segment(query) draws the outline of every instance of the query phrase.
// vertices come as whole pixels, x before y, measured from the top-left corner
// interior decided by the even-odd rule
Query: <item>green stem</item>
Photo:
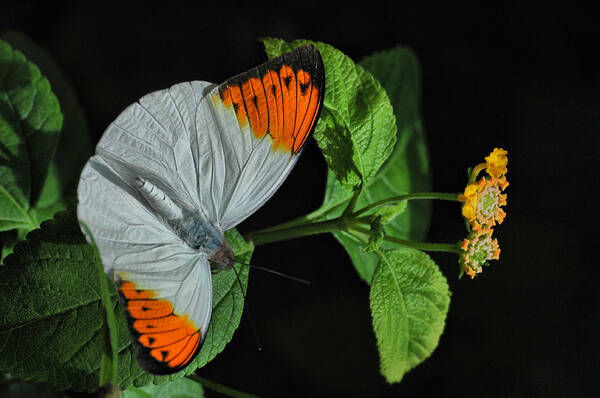
[[[261,230],[249,233],[245,237],[245,239],[253,242],[254,246],[258,246],[263,244],[291,239],[303,236],[339,231],[346,229],[346,221],[342,218],[338,218],[336,219],[318,222],[312,222],[301,225],[297,225],[290,227],[278,229],[277,230],[269,229]]]
[[[458,254],[462,253],[460,249],[456,244],[434,243],[419,242],[415,241],[407,240],[386,235],[383,238],[384,240],[405,246],[425,251],[448,252]],[[356,226],[352,226],[351,230],[359,232],[365,234],[369,235],[371,230]]]
[[[473,169],[470,176],[469,183],[474,183],[479,173],[487,167],[487,164],[485,163],[481,163],[476,166]]]
[[[418,192],[416,193],[411,193],[388,198],[373,203],[365,207],[360,209],[353,214],[354,217],[361,214],[373,209],[377,207],[388,203],[392,203],[399,202],[403,200],[428,199],[433,199],[453,201],[459,201],[457,197],[459,194],[451,193],[423,192]]]
[[[116,385],[118,373],[118,338],[116,324],[116,320],[108,284],[109,283],[105,274],[99,251],[92,234],[86,224],[82,222],[81,224],[86,234],[90,237],[100,284],[101,300],[104,309],[103,313],[104,317],[103,328],[103,347],[101,359],[101,366],[99,380],[100,387],[105,385],[111,383]]]
[[[360,209],[351,216],[355,217],[374,208],[384,204],[398,202],[402,200],[427,199],[433,199],[455,201],[459,201],[456,196],[459,194],[449,193],[421,192],[417,193],[412,193],[389,198],[379,201]],[[320,217],[324,212],[320,209],[311,213],[283,223],[278,225],[266,228],[259,231],[262,234],[268,232],[272,232],[290,229],[290,228],[313,224],[314,222],[314,218]],[[356,195],[352,197],[350,202],[345,211],[353,208],[358,198]],[[352,200],[356,198],[352,206]],[[370,221],[364,221],[367,223]],[[346,214],[347,216],[351,214]]]
[[[360,189],[355,190],[353,195],[350,201],[344,211],[342,217],[345,217],[351,214],[352,214],[353,211],[360,196],[362,192],[362,188],[358,188]]]
[[[212,390],[226,395],[235,398],[259,398],[258,396],[240,391],[217,383],[206,379],[194,374],[186,376],[186,377],[197,382],[201,384],[205,387]]]

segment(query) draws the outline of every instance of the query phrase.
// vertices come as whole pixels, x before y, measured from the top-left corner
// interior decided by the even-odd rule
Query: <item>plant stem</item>
[[[238,398],[259,398],[258,396],[240,391],[217,383],[206,379],[194,374],[186,376],[186,377],[197,382],[201,384],[205,387],[212,390],[226,395],[231,397]]]
[[[470,176],[469,183],[474,183],[479,173],[487,167],[487,164],[485,163],[481,163],[476,166],[473,169]]]
[[[449,252],[457,254],[461,254],[460,248],[456,244],[436,243],[430,243],[407,240],[386,235],[383,238],[384,240],[405,246],[425,251]],[[367,235],[371,233],[368,229],[356,226],[352,226],[352,230],[362,233]]]
[[[311,222],[301,225],[297,225],[290,227],[275,230],[269,229],[261,230],[249,233],[245,237],[246,240],[251,240],[255,246],[278,241],[286,240],[298,237],[323,233],[339,231],[346,229],[346,221],[342,218],[337,218],[337,219],[318,222]]]
[[[419,192],[415,193],[411,193],[388,198],[373,203],[357,211],[352,215],[355,217],[377,207],[388,203],[392,203],[399,202],[403,200],[428,199],[433,199],[453,201],[459,201],[457,197],[459,194],[451,193],[423,192]]]
[[[350,201],[344,211],[342,217],[345,217],[353,213],[354,207],[355,207],[362,192],[362,188],[359,189],[355,190],[353,195]]]

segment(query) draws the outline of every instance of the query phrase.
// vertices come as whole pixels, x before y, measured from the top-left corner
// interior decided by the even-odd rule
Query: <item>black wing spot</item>
[[[233,101],[234,112],[235,110],[236,114],[238,113],[239,105],[238,103],[234,102]]]
[[[155,328],[155,326],[151,324],[149,324],[145,326],[147,327],[145,328],[150,329]]]
[[[149,308],[144,306],[140,309],[143,311],[147,311],[151,309]]]
[[[165,361],[166,361],[166,357],[168,356],[169,352],[169,351],[164,350],[162,351],[161,352],[162,356],[162,360]]]
[[[257,102],[257,97],[255,96],[254,95],[251,99],[256,108],[258,109]]]
[[[155,339],[155,338],[152,337],[148,337],[148,344],[151,345],[154,343]]]
[[[271,88],[272,92],[274,97],[276,97],[277,91],[277,89],[275,85],[272,85]]]
[[[291,76],[289,75],[284,78],[284,82],[286,86],[286,88],[290,88],[289,87],[291,80]]]
[[[304,95],[305,95],[310,85],[310,82],[308,82],[304,84],[300,83],[301,94]]]

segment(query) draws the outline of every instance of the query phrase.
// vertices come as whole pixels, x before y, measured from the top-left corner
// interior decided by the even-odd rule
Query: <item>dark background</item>
[[[55,2],[44,7],[23,3],[0,6],[0,27],[23,31],[53,55],[76,91],[95,140],[122,109],[146,93],[184,81],[198,79],[219,82],[266,60],[258,37],[307,38],[330,43],[354,59],[401,44],[412,47],[421,61],[423,80],[422,110],[430,147],[434,190],[442,193],[462,190],[467,166],[476,164],[496,146],[509,149],[508,217],[497,233],[503,256],[474,280],[458,280],[455,255],[431,254],[449,280],[453,294],[445,331],[434,354],[396,385],[387,385],[378,370],[378,358],[368,305],[368,286],[360,280],[341,246],[330,236],[318,236],[262,246],[256,250],[253,262],[312,280],[309,288],[268,274],[253,273],[247,294],[264,351],[258,352],[246,318],[223,353],[199,372],[203,377],[258,395],[273,396],[584,396],[595,386],[599,365],[599,303],[596,237],[598,167],[599,77],[597,15],[581,6],[513,5],[494,8],[396,4],[310,6],[296,2],[244,6],[224,1],[178,5],[150,1],[133,5],[96,5]],[[273,225],[316,209],[322,201],[327,166],[312,140],[299,163],[271,201],[239,227],[242,233]],[[465,231],[456,204],[435,203],[428,242],[457,242]]]

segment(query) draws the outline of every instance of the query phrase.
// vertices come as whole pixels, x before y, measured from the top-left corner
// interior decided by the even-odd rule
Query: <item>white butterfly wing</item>
[[[139,252],[127,254],[118,258],[115,267],[122,270],[117,272],[117,284],[127,320],[133,337],[133,343],[138,361],[143,369],[154,374],[169,374],[185,368],[197,355],[207,334],[212,310],[212,285],[210,268],[206,255],[191,250],[183,252],[180,245],[164,245]]]

